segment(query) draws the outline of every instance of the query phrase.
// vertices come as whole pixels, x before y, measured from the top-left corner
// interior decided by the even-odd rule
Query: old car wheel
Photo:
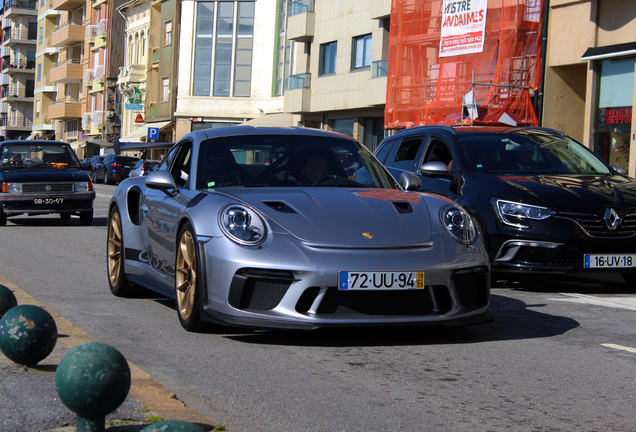
[[[122,297],[131,296],[135,291],[134,286],[129,283],[125,274],[124,267],[124,243],[121,217],[118,207],[114,206],[111,212],[108,225],[107,246],[107,267],[110,289],[115,296]]]
[[[60,216],[61,220],[69,220],[71,217],[71,213],[60,213]]]
[[[88,226],[86,225],[91,225],[93,220],[93,210],[89,210],[91,211],[84,211],[80,212],[80,221],[81,225]],[[69,216],[70,218],[70,213]]]
[[[198,277],[200,268],[199,263],[200,261],[192,226],[188,223],[181,230],[177,247],[176,262],[175,268],[176,270],[175,282],[176,298],[176,303],[179,320],[183,328],[189,331],[194,331],[198,330],[203,326],[200,317],[201,306],[200,297],[200,288],[201,282]]]
[[[7,216],[5,212],[0,209],[0,226],[6,226],[7,222]]]

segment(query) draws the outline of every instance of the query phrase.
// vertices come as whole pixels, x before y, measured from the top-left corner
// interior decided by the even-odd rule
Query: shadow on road
[[[571,318],[546,314],[535,310],[545,305],[528,305],[519,300],[493,294],[491,300],[491,306],[495,314],[495,319],[491,322],[472,326],[449,328],[433,326],[324,329],[311,332],[272,331],[256,331],[224,336],[230,339],[251,344],[337,347],[344,346],[386,346],[452,344],[463,344],[496,341],[541,338],[556,336],[578,327],[579,323]]]

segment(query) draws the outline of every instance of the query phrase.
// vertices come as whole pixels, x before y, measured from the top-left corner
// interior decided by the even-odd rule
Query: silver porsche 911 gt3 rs
[[[119,183],[111,201],[109,211],[107,260],[110,289],[115,296],[130,296],[138,285],[176,299],[179,322],[186,330],[195,330],[206,322],[248,327],[310,329],[333,326],[432,324],[454,325],[481,322],[491,319],[488,258],[471,217],[448,198],[408,191],[419,188],[419,179],[407,173],[400,179],[401,187],[366,148],[348,136],[310,129],[237,126],[189,133],[168,152],[158,170],[143,178],[131,178]]]

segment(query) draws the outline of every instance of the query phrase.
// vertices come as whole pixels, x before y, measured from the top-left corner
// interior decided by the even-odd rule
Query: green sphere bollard
[[[0,318],[9,310],[17,306],[17,300],[14,294],[9,288],[4,285],[0,284]]]
[[[40,307],[32,305],[22,305],[11,308],[0,319],[0,349],[8,358],[17,363],[30,366],[35,365],[49,355],[54,349],[57,339],[57,326],[49,313]]]
[[[55,381],[57,392],[62,402],[72,411],[78,415],[77,421],[76,432],[105,432],[105,416],[119,407],[127,397],[131,383],[131,376],[129,366],[121,353],[110,345],[97,342],[89,342],[74,347],[62,358],[56,372]]]
[[[202,428],[198,426],[188,422],[176,420],[167,420],[159,422],[150,425],[141,430],[141,432],[205,432]]]

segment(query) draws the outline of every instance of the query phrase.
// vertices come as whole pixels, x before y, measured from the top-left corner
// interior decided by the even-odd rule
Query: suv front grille
[[[74,192],[74,182],[56,182],[52,183],[40,182],[33,182],[31,183],[22,183],[22,189],[23,193],[53,193]]]
[[[617,238],[630,237],[636,235],[636,212],[618,212],[622,220],[617,229],[613,230],[609,229],[604,219],[604,212],[598,213],[566,212],[560,211],[559,215],[574,221],[589,235],[593,237],[606,238]]]

